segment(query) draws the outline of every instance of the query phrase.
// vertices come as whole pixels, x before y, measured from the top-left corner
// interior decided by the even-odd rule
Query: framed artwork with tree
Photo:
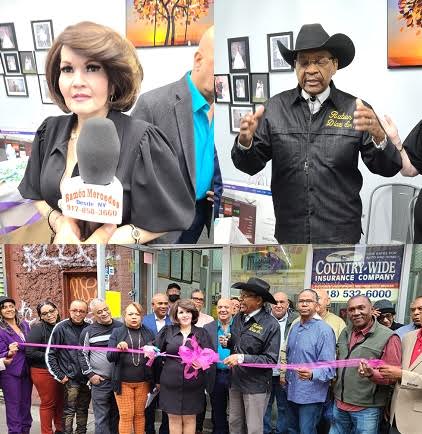
[[[200,39],[203,33],[213,24],[214,8],[214,3],[207,0],[126,0],[126,37],[138,48],[150,47],[185,46],[198,45]]]

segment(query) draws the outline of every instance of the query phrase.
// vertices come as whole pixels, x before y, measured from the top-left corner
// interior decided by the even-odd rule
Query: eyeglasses
[[[204,300],[204,298],[194,297],[192,297],[192,300],[196,301],[200,301],[203,302]]]
[[[75,309],[71,309],[70,312],[75,313],[81,314],[85,314],[87,313],[86,310]]]
[[[383,314],[380,314],[378,318],[380,320],[389,319],[387,320],[392,320],[393,318],[393,314],[391,313],[387,313]]]
[[[240,299],[251,298],[255,298],[258,296],[255,294],[241,293],[240,295]]]
[[[323,58],[315,59],[299,59],[295,60],[295,66],[297,65],[302,69],[306,69],[312,64],[314,64],[318,69],[326,67],[329,64],[330,60],[334,60],[334,57],[321,57]]]
[[[45,317],[45,316],[54,314],[57,311],[55,310],[57,309],[53,308],[49,310],[44,312],[41,312],[41,317]]]
[[[307,305],[314,303],[318,303],[317,302],[316,300],[304,299],[306,300],[298,300],[298,304]]]

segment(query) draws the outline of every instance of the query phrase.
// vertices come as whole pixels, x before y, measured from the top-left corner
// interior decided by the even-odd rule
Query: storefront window
[[[222,254],[222,248],[217,248],[213,249],[170,249],[162,250],[157,253],[157,286],[153,292],[165,292],[169,284],[173,282],[177,283],[181,288],[181,298],[190,298],[192,291],[197,289],[203,291],[205,295],[205,303],[204,312],[215,316],[216,304],[221,294]]]
[[[292,301],[295,295],[304,287],[306,261],[308,245],[271,245],[269,246],[232,247],[230,256],[231,258],[231,285],[240,281],[245,282],[251,277],[258,277],[266,281],[270,284],[272,293],[279,291],[285,292]],[[239,296],[239,290],[231,287],[230,296]]]

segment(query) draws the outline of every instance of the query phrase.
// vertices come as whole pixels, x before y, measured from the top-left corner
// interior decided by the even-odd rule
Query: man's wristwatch
[[[375,140],[374,136],[372,136],[372,141],[376,149],[384,150],[386,148],[387,144],[387,136],[384,136],[384,138],[381,142],[377,144]]]

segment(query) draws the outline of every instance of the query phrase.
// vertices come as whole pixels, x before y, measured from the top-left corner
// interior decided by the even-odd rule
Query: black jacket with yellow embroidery
[[[336,89],[332,81],[330,94],[317,113],[311,115],[308,104],[302,96],[300,87],[280,93],[269,99],[266,104],[265,111],[253,139],[253,146],[248,150],[241,150],[237,144],[237,139],[232,151],[232,160],[237,168],[251,175],[255,174],[264,168],[268,161],[272,159],[272,178],[271,185],[276,222],[275,236],[279,243],[358,243],[361,235],[361,223],[362,205],[359,193],[361,189],[363,179],[358,167],[360,153],[365,164],[371,172],[384,176],[393,176],[401,170],[401,156],[390,140],[384,150],[376,149],[368,132],[359,132],[353,128],[353,115],[356,105],[356,97]]]
[[[231,334],[228,345],[232,354],[244,354],[244,363],[278,364],[280,349],[280,328],[277,320],[263,308],[247,322],[244,321],[245,315],[240,313],[235,316],[230,330]],[[248,367],[236,366],[232,369],[231,384],[234,389],[249,394],[270,392],[272,381],[272,368],[254,368]]]

